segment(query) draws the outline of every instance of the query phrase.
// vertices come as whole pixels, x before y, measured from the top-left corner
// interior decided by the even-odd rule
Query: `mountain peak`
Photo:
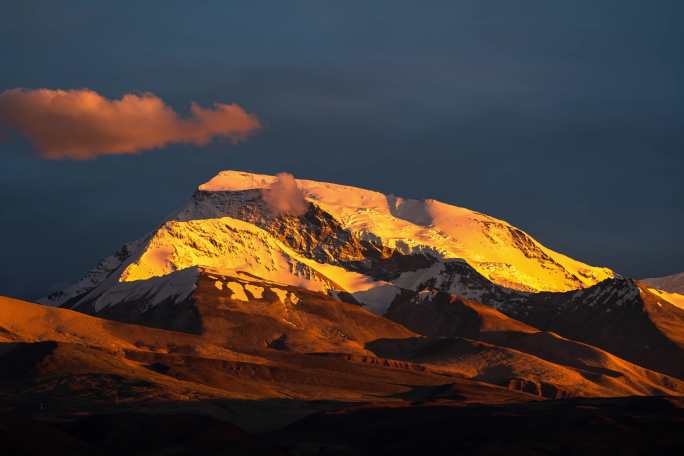
[[[472,210],[430,199],[416,200],[345,185],[292,178],[288,175],[271,176],[230,170],[221,172],[202,185],[183,208],[146,238],[130,243],[118,253],[104,260],[78,284],[42,301],[58,305],[83,303],[84,298],[93,299],[120,283],[163,277],[180,270],[194,267],[213,268],[228,274],[243,270],[265,279],[331,294],[346,293],[381,314],[407,283],[418,285],[433,281],[444,282],[444,274],[452,276],[447,265],[457,260],[463,261],[479,275],[499,286],[524,292],[567,291],[591,286],[615,275],[610,269],[590,266],[548,249],[526,233],[508,223]],[[294,207],[298,211],[280,211]],[[293,197],[297,205],[289,204]]]
[[[490,280],[504,286],[524,291],[565,291],[590,286],[615,275],[611,270],[587,265],[545,247],[528,234],[506,222],[473,210],[430,199],[422,200],[409,199],[366,189],[332,183],[298,179],[297,184],[307,199],[337,220],[344,229],[361,239],[376,241],[389,248],[398,250],[403,254],[428,253],[442,260],[459,258],[464,259],[481,274]],[[239,192],[270,187],[278,177],[229,170],[223,171],[198,188],[202,192]]]
[[[277,178],[271,175],[266,175],[247,172],[234,170],[223,170],[208,181],[199,186],[197,190],[206,191],[236,191],[259,188],[265,188]]]

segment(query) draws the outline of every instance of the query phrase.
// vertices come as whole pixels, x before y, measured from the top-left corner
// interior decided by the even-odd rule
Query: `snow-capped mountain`
[[[126,244],[71,287],[46,297],[42,302],[109,320],[158,329],[198,337],[199,346],[218,347],[263,360],[246,372],[264,372],[262,394],[292,394],[302,388],[281,380],[282,363],[302,362],[295,370],[305,385],[318,384],[320,362],[333,355],[331,366],[341,360],[417,372],[419,377],[457,375],[539,397],[680,394],[684,389],[684,311],[659,291],[643,283],[619,276],[608,269],[589,266],[546,248],[523,231],[495,218],[432,200],[416,201],[336,184],[227,171],[202,184],[181,209],[144,238]],[[356,387],[366,374],[350,366],[344,384]],[[203,366],[216,362],[194,359],[198,348],[189,347],[187,362]],[[206,384],[214,386],[225,372],[212,369]],[[75,331],[59,326],[51,337],[60,338]],[[228,388],[243,388],[243,379],[231,379]],[[70,315],[67,309],[53,309],[47,315]],[[317,386],[309,397],[324,397]],[[39,329],[52,328],[52,321],[45,321]]]
[[[173,284],[165,277],[172,273],[195,267],[208,269],[227,276],[245,273],[270,281],[296,286],[364,304],[377,313],[383,314],[403,288],[417,290],[428,285],[469,298],[483,300],[486,294],[493,306],[508,300],[509,296],[542,291],[566,291],[588,287],[616,275],[610,269],[590,266],[548,249],[523,231],[505,222],[474,211],[433,200],[418,201],[349,186],[300,179],[289,189],[282,186],[279,177],[224,170],[199,188],[184,207],[147,237],[127,244],[112,256],[105,259],[79,282],[42,300],[46,304],[75,308],[89,307],[95,312],[120,300],[129,292],[155,294],[149,305],[172,294],[182,301],[196,285],[185,279]],[[290,198],[302,198],[302,209],[297,213],[282,211],[271,203],[274,198]],[[161,282],[166,283],[163,295],[155,292]]]
[[[298,184],[306,198],[335,220],[341,227],[357,239],[375,244],[403,255],[428,254],[440,260],[462,258],[489,280],[511,288],[530,291],[565,291],[592,285],[614,275],[609,269],[592,267],[546,248],[526,233],[501,220],[467,209],[428,199],[423,201],[406,199],[369,190],[335,184],[298,179]],[[205,214],[209,206],[221,213],[226,208],[220,203],[221,195],[267,187],[273,184],[275,177],[231,171],[225,171],[199,187],[199,193],[211,203],[196,206],[199,210],[194,215]],[[193,209],[188,208],[188,214],[193,214]]]

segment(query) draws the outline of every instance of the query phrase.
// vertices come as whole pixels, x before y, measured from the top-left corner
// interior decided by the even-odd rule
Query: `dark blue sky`
[[[144,235],[187,198],[196,186],[223,168],[267,172],[290,171],[296,176],[351,184],[416,198],[432,197],[502,218],[526,230],[548,246],[595,265],[605,265],[632,277],[662,275],[684,270],[684,184],[684,27],[684,3],[677,1],[463,1],[291,2],[287,1],[101,2],[22,1],[3,5],[0,21],[0,91],[16,87],[65,89],[90,88],[112,99],[128,92],[151,91],[185,114],[190,103],[236,102],[260,117],[265,129],[239,146],[218,142],[204,148],[177,146],[133,156],[111,156],[89,161],[48,161],[35,158],[27,141],[10,134],[0,143],[0,228],[2,236],[0,293],[32,299],[75,279],[124,242]]]

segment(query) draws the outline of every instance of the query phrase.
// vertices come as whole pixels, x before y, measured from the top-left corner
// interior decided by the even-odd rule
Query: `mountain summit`
[[[150,293],[149,287],[165,283],[163,296],[156,295],[153,301],[168,298],[183,299],[192,291],[195,282],[178,280],[193,274],[175,275],[171,284],[169,274],[191,268],[207,268],[223,275],[248,273],[261,279],[297,286],[364,304],[377,313],[383,314],[401,289],[412,288],[432,279],[448,291],[465,270],[503,288],[520,292],[567,291],[588,287],[616,275],[609,269],[590,266],[549,249],[528,234],[504,221],[467,209],[432,200],[413,200],[354,187],[308,180],[296,180],[286,175],[273,176],[234,171],[223,171],[201,186],[182,209],[145,238],[126,244],[115,254],[103,260],[78,283],[40,301],[46,304],[76,308],[91,304],[96,311],[122,298],[122,293]],[[466,288],[458,291],[469,298],[478,298],[483,290]],[[139,282],[154,279],[140,288]]]

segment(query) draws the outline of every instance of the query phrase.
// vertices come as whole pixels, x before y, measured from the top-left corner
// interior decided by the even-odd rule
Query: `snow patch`
[[[382,315],[386,313],[393,301],[400,292],[401,290],[397,287],[390,284],[379,285],[379,286],[362,291],[352,293],[352,296],[369,310],[378,315]]]
[[[227,282],[226,284],[227,288],[231,290],[232,294],[231,295],[231,299],[236,300],[245,301],[249,301],[249,300],[243,288],[242,284],[235,282]]]
[[[247,291],[256,299],[262,299],[264,290],[264,288],[262,287],[251,284],[245,284],[244,286]]]
[[[286,302],[287,292],[288,291],[280,288],[271,288],[271,290],[275,293],[278,298],[280,302],[284,304]]]
[[[93,303],[94,309],[98,312],[109,306],[122,302],[141,301],[142,310],[145,311],[161,303],[169,300],[175,303],[179,303],[187,300],[196,288],[199,272],[198,268],[189,268],[162,277],[130,282],[121,282],[110,288],[100,295]]]

